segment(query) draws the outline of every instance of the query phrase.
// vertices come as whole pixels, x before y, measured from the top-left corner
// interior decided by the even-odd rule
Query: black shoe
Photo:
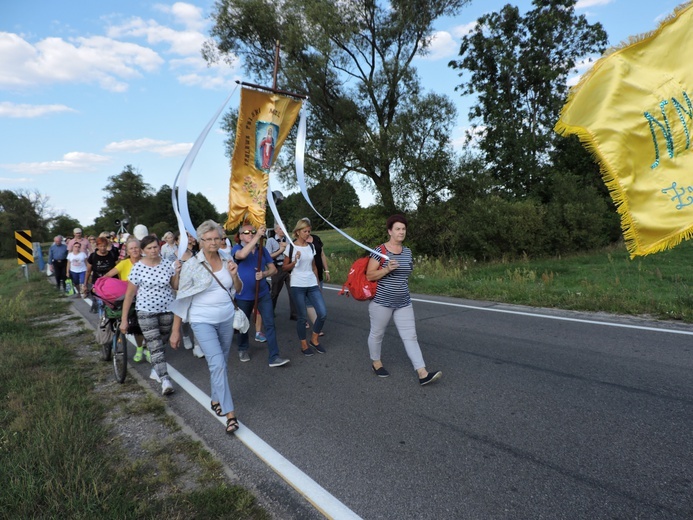
[[[297,321],[297,317],[296,315],[292,315],[291,317],[290,315],[290,320],[295,321]]]
[[[377,369],[373,366],[372,367],[372,368],[374,372],[377,376],[381,378],[385,378],[389,376],[390,375],[388,371],[382,366],[381,367]]]
[[[429,372],[427,376],[423,378],[419,378],[420,385],[423,386],[433,382],[439,379],[443,376],[441,371],[436,371],[434,372]]]
[[[319,353],[323,354],[327,352],[326,351],[320,344],[315,344],[311,342],[309,342],[309,346],[313,348]]]

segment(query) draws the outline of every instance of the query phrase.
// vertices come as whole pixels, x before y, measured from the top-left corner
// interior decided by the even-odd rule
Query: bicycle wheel
[[[115,332],[113,340],[113,364],[116,381],[123,383],[126,377],[127,371],[127,347],[128,341],[125,335],[118,329]]]

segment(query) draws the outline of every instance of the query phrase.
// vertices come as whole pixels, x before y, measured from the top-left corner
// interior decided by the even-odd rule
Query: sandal
[[[214,411],[217,416],[223,416],[222,409],[220,403],[216,403],[212,402],[210,408]]]
[[[237,419],[234,415],[234,417],[227,418],[226,427],[226,433],[228,434],[232,434],[239,429],[239,424]]]

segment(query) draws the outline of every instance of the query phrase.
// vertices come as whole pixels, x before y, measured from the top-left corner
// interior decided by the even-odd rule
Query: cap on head
[[[82,229],[80,228],[74,228],[73,231],[73,233],[82,233]]]

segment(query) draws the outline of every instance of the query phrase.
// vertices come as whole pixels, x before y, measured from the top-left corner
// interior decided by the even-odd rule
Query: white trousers
[[[404,344],[406,352],[415,370],[426,367],[417,338],[414,313],[412,304],[402,308],[394,308],[386,307],[371,301],[369,305],[369,311],[371,327],[368,339],[368,343],[371,361],[377,361],[381,359],[381,348],[386,329],[392,317],[394,319],[395,325]]]

